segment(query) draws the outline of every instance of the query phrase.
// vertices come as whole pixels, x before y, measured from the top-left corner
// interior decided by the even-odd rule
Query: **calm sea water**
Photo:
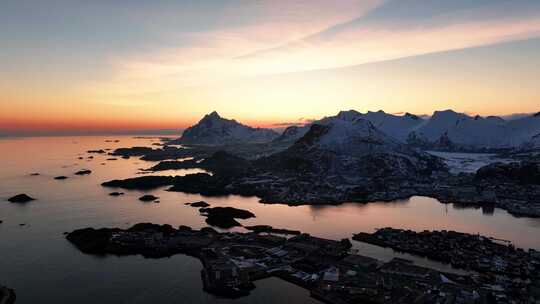
[[[100,183],[110,179],[136,176],[140,169],[149,167],[153,164],[133,158],[129,159],[106,160],[109,156],[97,155],[91,160],[86,159],[86,150],[144,145],[148,147],[158,139],[116,137],[64,137],[5,139],[0,140],[0,220],[4,220],[0,227],[0,283],[16,289],[19,303],[275,303],[316,303],[306,291],[277,279],[268,279],[256,283],[257,287],[249,297],[236,300],[220,299],[203,292],[199,273],[201,266],[198,260],[180,255],[163,259],[145,259],[139,256],[121,257],[95,257],[81,253],[65,240],[63,232],[85,227],[117,227],[126,228],[137,222],[167,223],[174,225],[188,225],[196,228],[205,226],[204,218],[198,215],[198,209],[185,206],[186,202],[204,200],[215,206],[232,206],[252,211],[258,217],[241,222],[246,225],[266,224],[282,228],[296,229],[326,238],[350,238],[353,233],[388,226],[418,230],[429,229],[450,229],[472,233],[479,233],[512,241],[520,247],[540,249],[540,219],[515,218],[502,210],[463,209],[457,206],[441,204],[433,199],[420,197],[389,203],[356,204],[352,203],[335,206],[305,206],[267,205],[259,203],[257,199],[233,196],[213,198],[164,191],[160,189],[146,192],[160,197],[160,204],[139,202],[137,198],[145,192],[128,190],[123,197],[111,197],[107,194],[113,190],[101,187]],[[359,253],[386,260],[398,255],[390,250],[355,242]],[[4,200],[17,193],[26,193],[38,199],[23,205],[10,203]],[[417,263],[449,271],[448,266],[413,257]],[[72,174],[81,169],[91,169],[93,174],[86,176],[76,176]],[[184,174],[197,171],[179,170],[161,174]],[[63,181],[53,180],[57,175],[66,175],[70,178]],[[117,143],[105,142],[116,139],[121,141]],[[29,176],[37,171],[40,176]]]

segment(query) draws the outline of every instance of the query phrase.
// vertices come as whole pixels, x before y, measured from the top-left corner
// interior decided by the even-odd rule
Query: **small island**
[[[159,199],[160,198],[153,195],[144,195],[140,197],[139,196],[139,200],[144,202],[148,202],[155,201]]]
[[[228,229],[237,226],[243,226],[235,219],[246,219],[253,218],[256,216],[249,211],[241,209],[230,207],[215,207],[211,208],[204,208],[198,209],[202,215],[207,217],[206,222],[207,224],[221,228]]]
[[[87,169],[82,169],[84,170],[80,170],[74,173],[76,175],[88,175],[92,173],[92,171]]]
[[[26,194],[19,194],[9,198],[8,201],[12,203],[24,203],[29,202],[35,200],[35,199],[31,197]]]

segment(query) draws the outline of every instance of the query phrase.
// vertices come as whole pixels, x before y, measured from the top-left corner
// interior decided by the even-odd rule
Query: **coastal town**
[[[533,249],[526,251],[520,248],[515,248],[509,241],[490,238],[484,236],[448,231],[425,231],[419,232],[390,228],[382,228],[373,233],[359,233],[354,235],[353,239],[359,241],[393,249],[398,251],[426,257],[432,260],[450,264],[453,268],[463,269],[481,274],[493,289],[505,289],[514,291],[513,298],[520,294],[535,293],[540,292],[540,252]]]
[[[349,239],[335,240],[325,239],[298,232],[291,236],[264,231],[288,231],[263,226],[250,232],[220,232],[208,227],[196,230],[186,226],[175,228],[171,226],[142,223],[127,229],[103,229],[84,228],[68,233],[66,238],[84,253],[98,255],[127,255],[140,254],[148,258],[159,258],[184,253],[202,261],[201,279],[205,291],[223,297],[235,298],[249,295],[256,281],[274,276],[309,290],[312,297],[326,303],[534,303],[540,299],[539,287],[540,253],[533,250],[526,252],[509,244],[501,245],[484,237],[453,232],[427,232],[415,234],[387,228],[372,234],[356,234],[354,239],[378,245],[386,246],[450,263],[457,268],[465,268],[471,271],[465,273],[445,272],[418,266],[411,261],[398,258],[385,262],[355,253]],[[422,249],[440,253],[427,255]]]

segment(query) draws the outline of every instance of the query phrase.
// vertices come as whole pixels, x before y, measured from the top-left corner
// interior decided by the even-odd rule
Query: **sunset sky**
[[[540,0],[298,0],[213,0],[114,1],[98,0],[1,0],[0,8],[0,128],[4,133],[28,131],[183,128],[195,122],[206,113],[216,110],[222,115],[251,125],[272,127],[287,122],[298,122],[333,114],[346,109],[362,111],[381,109],[390,113],[410,112],[418,114],[430,114],[435,110],[451,108],[457,111],[483,115],[540,112]]]

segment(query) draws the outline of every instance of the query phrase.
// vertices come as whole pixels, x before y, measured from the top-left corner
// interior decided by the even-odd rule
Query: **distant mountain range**
[[[501,117],[491,116],[487,117],[471,116],[450,110],[442,111],[436,111],[429,119],[408,113],[401,116],[386,113],[382,111],[362,113],[352,110],[343,111],[332,117],[326,117],[312,124],[325,124],[335,118],[351,121],[357,119],[364,119],[370,121],[374,127],[401,142],[426,148],[453,149],[489,149],[512,148],[525,146],[538,145],[540,134],[540,113],[512,120],[505,120]],[[281,136],[275,139],[281,141],[295,141],[304,135],[310,126],[293,126],[286,129]]]
[[[382,111],[362,113],[352,110],[339,112],[336,116],[326,117],[303,126],[292,126],[287,128],[280,134],[270,129],[248,127],[238,122],[220,117],[216,112],[205,115],[203,119],[185,131],[181,138],[177,139],[173,143],[217,145],[245,143],[286,143],[293,144],[305,136],[313,125],[332,126],[321,144],[332,144],[336,147],[341,147],[353,145],[360,149],[366,144],[363,140],[370,139],[377,141],[381,140],[386,144],[397,143],[430,149],[452,150],[514,148],[518,147],[540,147],[540,113],[511,120],[506,120],[498,116],[481,117],[458,113],[451,110],[437,111],[430,117],[426,118],[412,114],[396,115],[386,113]],[[369,132],[370,136],[366,136],[365,132]]]

